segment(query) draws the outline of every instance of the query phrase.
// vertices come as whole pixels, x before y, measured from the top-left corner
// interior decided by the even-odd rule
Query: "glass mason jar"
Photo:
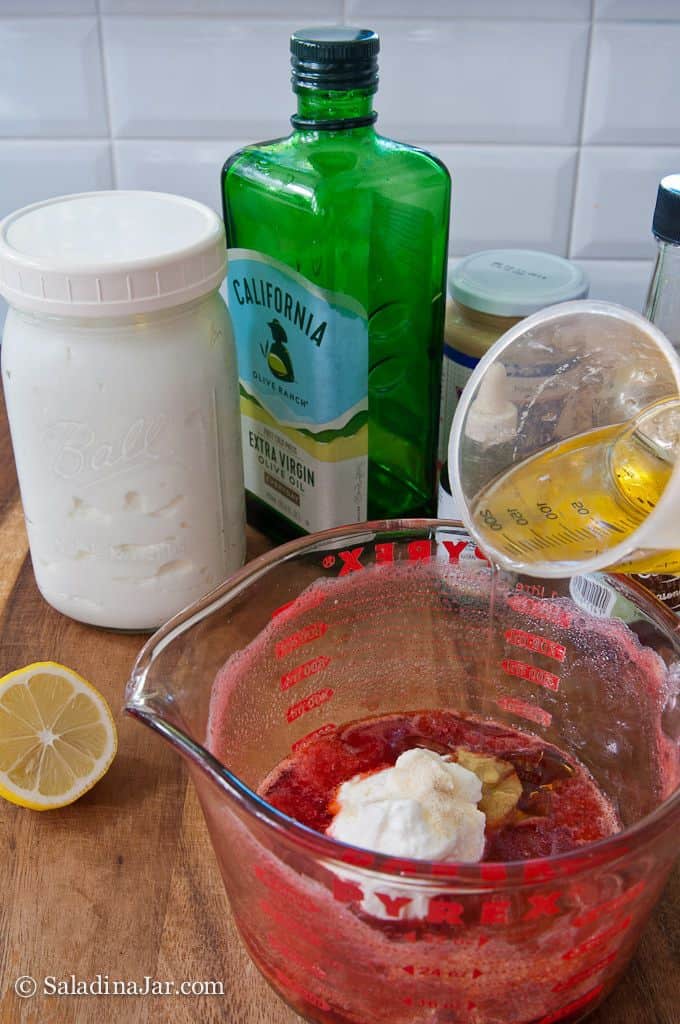
[[[3,380],[34,571],[40,592],[57,610],[87,623],[121,629],[151,629],[206,592],[242,564],[245,552],[244,512],[235,352],[229,316],[218,290],[225,273],[224,233],[219,217],[202,205],[180,197],[140,192],[104,192],[51,200],[14,213],[0,225],[0,290],[10,303],[2,349]]]

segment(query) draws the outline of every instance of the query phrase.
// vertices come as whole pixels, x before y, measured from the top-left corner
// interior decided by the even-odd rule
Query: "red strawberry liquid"
[[[269,858],[253,869],[264,917],[251,914],[238,922],[251,954],[265,975],[299,1012],[329,1024],[408,1024],[421,1020],[438,1024],[548,1024],[578,1021],[612,982],[616,956],[610,949],[626,938],[608,925],[613,937],[602,951],[598,934],[604,929],[597,914],[583,911],[597,901],[594,877],[598,862],[594,858],[589,883],[556,879],[548,872],[547,881],[527,890],[476,890],[418,894],[400,886],[398,877],[375,881],[320,867],[306,877]],[[551,745],[518,730],[444,710],[408,712],[355,721],[304,745],[274,769],[258,790],[269,803],[314,830],[324,832],[332,819],[331,807],[339,786],[354,775],[390,767],[405,750],[421,746],[457,758],[460,749],[495,758],[512,766],[522,784],[516,807],[494,828],[487,828],[484,862],[516,861],[567,852],[617,832],[621,827],[615,811],[584,766]],[[244,863],[257,862],[257,851],[242,849]],[[582,917],[585,923],[581,931],[572,925]]]
[[[316,831],[325,832],[332,819],[331,806],[341,784],[356,775],[391,767],[403,752],[420,746],[454,758],[458,748],[499,758],[512,765],[523,787],[516,809],[494,828],[487,828],[484,861],[511,861],[560,854],[615,833],[621,827],[616,813],[585,768],[553,746],[512,728],[442,710],[396,714],[352,722],[311,742],[281,763],[260,786],[260,794],[275,807]]]

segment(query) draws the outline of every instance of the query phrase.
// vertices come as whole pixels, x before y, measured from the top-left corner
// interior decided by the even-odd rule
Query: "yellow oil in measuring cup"
[[[504,569],[553,578],[612,568],[622,572],[665,575],[680,572],[680,536],[675,509],[680,498],[680,406],[680,359],[667,338],[639,314],[609,303],[580,301],[560,304],[530,316],[505,333],[475,368],[456,411],[449,442],[449,474],[463,522],[493,563]]]
[[[584,432],[559,443],[512,467],[482,491],[470,510],[479,540],[510,559],[526,563],[550,561],[568,563],[595,557],[631,537],[658,502],[672,473],[680,414],[679,400],[655,403],[630,422]],[[680,571],[680,550],[650,553],[616,565],[617,571],[667,573]]]

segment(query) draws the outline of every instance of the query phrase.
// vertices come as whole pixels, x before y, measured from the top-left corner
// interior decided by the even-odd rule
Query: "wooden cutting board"
[[[54,660],[69,665],[95,684],[109,700],[117,720],[120,743],[117,759],[103,781],[72,807],[40,815],[0,801],[0,1024],[214,1024],[292,1024],[301,1020],[273,994],[249,961],[237,938],[198,803],[179,757],[142,727],[122,714],[124,687],[143,638],[116,634],[79,624],[53,611],[40,597],[32,575],[4,409],[0,401],[0,675],[36,660]],[[589,1020],[594,1024],[680,1024],[680,870],[676,870],[627,974],[612,997]],[[42,996],[43,978],[69,982],[72,975],[78,980],[108,979],[144,983],[145,976],[162,981],[222,982],[223,996]],[[39,995],[21,1000],[14,992],[15,981],[24,975],[37,979]],[[270,545],[252,530],[249,534],[249,557],[259,554]]]

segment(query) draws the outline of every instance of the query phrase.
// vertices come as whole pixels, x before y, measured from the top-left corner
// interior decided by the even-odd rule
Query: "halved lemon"
[[[15,804],[36,810],[54,809],[72,803],[95,785],[108,770],[117,750],[117,733],[109,705],[98,691],[71,669],[53,662],[38,662],[12,672],[0,679],[0,796]]]

